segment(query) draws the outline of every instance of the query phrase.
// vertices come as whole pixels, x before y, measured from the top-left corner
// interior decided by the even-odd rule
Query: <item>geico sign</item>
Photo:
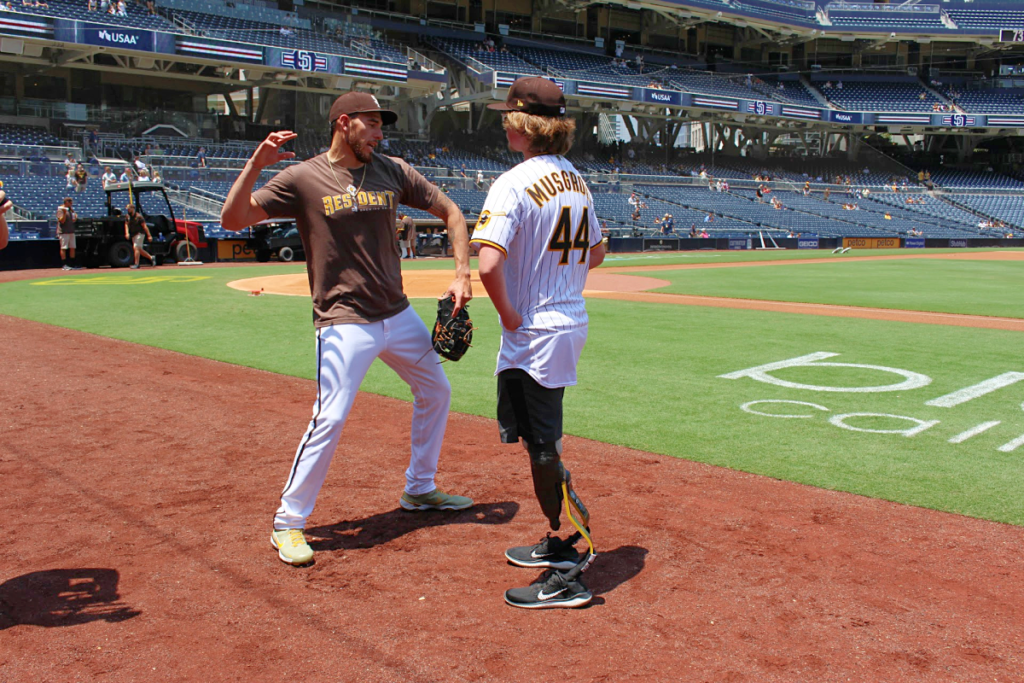
[[[737,380],[747,378],[759,382],[796,390],[835,393],[881,393],[916,390],[930,385],[932,380],[929,376],[909,370],[870,364],[823,362],[840,354],[828,352],[818,352],[721,375],[722,379]],[[828,419],[832,425],[848,430],[884,434],[900,434],[910,438],[938,425],[941,421],[884,413],[856,412],[834,415]],[[868,386],[832,386],[800,383],[781,379],[773,374],[787,368],[851,368],[861,370],[873,370],[896,376],[890,383]],[[1010,386],[1024,379],[1024,372],[1010,371],[924,402],[925,407],[952,408]],[[821,412],[831,412],[829,408],[810,402],[772,399],[751,401],[739,406],[744,412],[761,416],[782,419],[808,419]],[[949,437],[949,443],[958,444],[1001,424],[1001,420],[987,420]],[[901,427],[892,429],[877,429],[857,426],[856,422],[865,418],[875,421],[883,419],[904,423]],[[997,449],[1009,453],[1024,444],[1024,434],[1009,441]],[[784,406],[781,412],[772,405]]]

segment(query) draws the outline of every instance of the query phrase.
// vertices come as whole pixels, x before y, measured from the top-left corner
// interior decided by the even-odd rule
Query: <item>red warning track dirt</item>
[[[565,448],[593,516],[599,555],[587,579],[597,598],[583,610],[534,612],[504,606],[503,590],[535,580],[539,572],[509,566],[501,556],[506,546],[534,542],[547,527],[533,497],[525,455],[518,447],[500,445],[493,420],[452,414],[442,457],[439,485],[475,497],[476,507],[459,513],[404,513],[397,508],[408,451],[409,403],[361,393],[307,532],[318,555],[315,566],[295,569],[279,562],[267,538],[278,497],[315,396],[314,383],[0,316],[2,410],[0,414],[0,509],[7,533],[0,547],[0,681],[203,681],[533,682],[552,675],[571,681],[888,681],[1021,681],[1024,668],[1024,529],[837,493],[569,437]]]

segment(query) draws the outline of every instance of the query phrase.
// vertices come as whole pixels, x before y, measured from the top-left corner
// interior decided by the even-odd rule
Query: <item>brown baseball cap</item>
[[[564,117],[566,113],[566,102],[561,88],[555,82],[543,77],[521,77],[510,86],[505,103],[496,103],[487,105],[489,109],[500,111],[518,111],[533,115],[560,118]]]
[[[377,113],[381,114],[383,125],[395,124],[399,116],[393,111],[381,107],[376,97],[369,93],[364,92],[350,91],[339,96],[332,105],[329,115],[329,121],[333,122],[342,115],[351,115],[363,113]]]

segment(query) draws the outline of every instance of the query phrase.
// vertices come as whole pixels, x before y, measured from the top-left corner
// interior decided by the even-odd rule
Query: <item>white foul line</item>
[[[980,424],[949,439],[949,443],[956,444],[961,443],[972,437],[1000,424],[1001,424],[1001,421],[988,421]]]

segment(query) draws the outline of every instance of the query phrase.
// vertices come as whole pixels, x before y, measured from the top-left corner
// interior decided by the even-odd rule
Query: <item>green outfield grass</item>
[[[998,449],[1024,433],[1024,381],[950,408],[925,405],[928,401],[1010,371],[1024,372],[1019,333],[751,311],[590,300],[591,334],[580,365],[580,384],[566,393],[566,429],[571,434],[793,481],[1024,526],[1024,510],[1019,483],[1024,480],[1024,446],[1008,452]],[[43,284],[27,280],[0,285],[0,313],[285,374],[311,378],[316,370],[309,301],[300,297],[251,296],[224,286],[229,280],[303,270],[292,266],[276,268],[208,268],[74,274],[52,280],[79,284]],[[817,352],[838,353],[824,362],[881,365],[927,375],[929,383],[921,388],[881,393],[824,392],[766,384],[750,378],[726,379],[720,375]],[[470,306],[476,324],[475,347],[461,362],[445,364],[454,389],[453,410],[493,417],[495,397],[493,371],[500,329],[490,302],[480,297]],[[789,382],[844,388],[892,384],[904,378],[876,369],[822,366],[782,369],[773,375]],[[409,389],[379,361],[372,367],[363,388],[367,391],[409,400]],[[852,280],[836,274],[857,263],[824,270],[811,285],[820,292],[845,293]],[[936,261],[949,270],[922,270],[921,288],[943,288],[959,262]],[[750,408],[762,413],[811,415],[805,418],[768,417],[740,409],[750,401],[805,401],[821,408],[794,403],[762,403]],[[982,423],[1001,423],[956,445],[948,440]],[[934,420],[939,422],[912,436],[863,430],[906,430]],[[416,300],[413,307],[427,322],[436,308],[430,300]],[[1014,285],[1007,281],[1004,289],[986,289],[984,296],[1015,297]],[[407,266],[451,268],[451,261],[425,261]],[[878,414],[845,418],[838,426],[828,420],[850,412]],[[797,276],[812,265],[785,267],[786,277]],[[879,279],[894,271],[881,270],[866,276]],[[172,279],[152,283],[152,275]]]
[[[655,291],[695,295],[843,305],[1024,318],[1024,308],[1012,293],[1024,290],[1024,261],[1008,261],[908,259],[904,260],[858,261],[767,266],[752,268],[700,269],[635,273],[656,277],[673,283]]]
[[[928,254],[955,253],[968,257],[972,254],[994,251],[1024,251],[1024,249],[929,249],[925,250],[891,249],[861,249],[851,251],[845,254],[833,254],[828,250],[745,250],[725,251],[705,250],[678,252],[653,252],[638,254],[608,254],[603,267],[613,267],[643,265],[663,265],[742,262],[789,260],[795,261],[826,258],[831,260],[840,261],[858,257],[873,256],[893,256],[916,257]]]

